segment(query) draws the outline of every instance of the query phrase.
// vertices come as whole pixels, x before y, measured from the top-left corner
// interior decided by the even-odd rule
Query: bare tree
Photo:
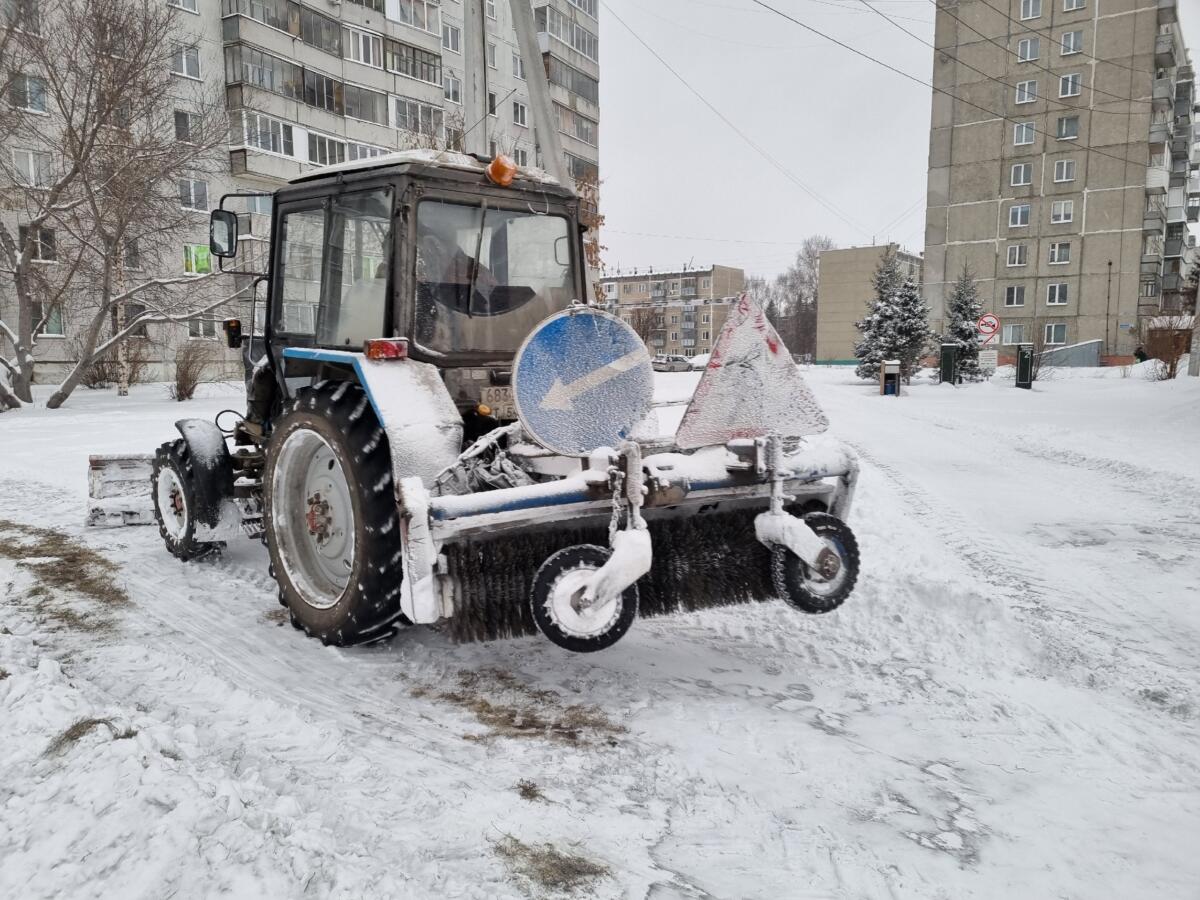
[[[650,306],[637,305],[621,310],[621,314],[645,344],[649,345],[653,332],[662,329],[655,326],[661,325],[662,314]]]
[[[17,102],[2,138],[16,152],[0,156],[0,176],[19,224],[0,218],[0,263],[13,289],[15,321],[0,320],[0,334],[12,350],[3,363],[13,388],[0,388],[0,406],[30,402],[34,345],[51,315],[82,324],[78,361],[48,401],[51,409],[62,404],[97,360],[116,347],[127,375],[123,341],[144,332],[148,322],[185,322],[226,303],[212,274],[187,273],[178,252],[186,235],[201,229],[208,203],[205,175],[216,171],[228,123],[219,99],[183,79],[173,79],[165,91],[169,62],[180,46],[175,10],[167,4],[140,0],[43,0],[15,7],[40,19],[22,22],[12,41],[22,67],[9,88]],[[191,268],[204,269],[208,255],[199,253]],[[48,253],[60,264],[43,266]]]
[[[1195,319],[1190,315],[1155,316],[1142,322],[1140,328],[1141,344],[1150,360],[1155,361],[1149,372],[1150,379],[1156,381],[1172,380],[1177,376],[1181,361],[1187,354],[1191,345]]]

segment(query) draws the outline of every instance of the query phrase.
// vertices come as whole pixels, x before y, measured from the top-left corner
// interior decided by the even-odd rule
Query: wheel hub
[[[330,510],[329,502],[323,498],[321,492],[316,492],[307,498],[307,510],[305,517],[310,535],[315,537],[318,544],[324,544],[329,540],[333,519]]]

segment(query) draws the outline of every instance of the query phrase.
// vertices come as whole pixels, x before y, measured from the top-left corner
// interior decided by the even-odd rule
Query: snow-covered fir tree
[[[964,380],[975,381],[981,377],[978,359],[980,341],[977,324],[983,312],[975,280],[965,264],[946,303],[946,329],[941,338],[942,344],[955,344],[958,349],[958,373]]]
[[[855,355],[859,362],[855,373],[862,379],[878,379],[881,361],[900,360],[902,377],[906,384],[919,366],[919,361],[930,342],[937,335],[929,328],[928,317],[929,310],[923,301],[916,283],[902,273],[896,254],[890,250],[881,260],[872,279],[875,294],[865,318],[855,324],[863,337],[855,347]]]

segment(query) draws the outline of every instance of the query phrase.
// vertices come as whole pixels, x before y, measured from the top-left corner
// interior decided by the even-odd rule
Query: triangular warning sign
[[[687,449],[722,444],[736,438],[762,437],[772,433],[789,438],[820,433],[827,429],[828,422],[819,404],[801,375],[786,347],[758,305],[744,293],[732,306],[727,320],[714,346],[707,366],[678,428],[675,441],[678,448]]]

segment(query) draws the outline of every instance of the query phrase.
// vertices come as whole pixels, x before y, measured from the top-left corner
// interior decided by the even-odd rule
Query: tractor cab
[[[587,295],[578,201],[573,192],[539,170],[519,167],[503,156],[488,161],[458,153],[416,149],[324,168],[298,176],[274,195],[265,316],[259,324],[275,386],[287,393],[286,380],[330,375],[338,359],[319,351],[374,352],[436,364],[457,407],[466,414],[484,405],[501,420],[514,418],[508,381],[513,356],[534,325]],[[212,213],[211,250],[224,264],[238,252],[238,217],[226,205],[233,193]]]

